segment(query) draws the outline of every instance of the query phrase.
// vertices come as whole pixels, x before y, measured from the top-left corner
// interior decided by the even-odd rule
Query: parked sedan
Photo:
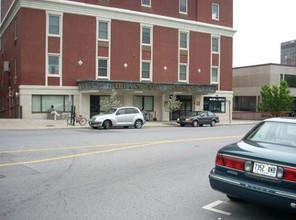
[[[255,127],[248,132],[242,140],[236,143],[228,145],[220,149],[217,154],[215,168],[211,170],[209,177],[211,187],[214,189],[226,194],[229,199],[234,200],[243,200],[257,203],[260,205],[268,206],[296,213],[296,118],[271,118],[258,123]]]
[[[113,127],[124,127],[128,128],[129,126],[133,126],[136,128],[141,128],[142,126],[145,122],[144,117],[141,111],[136,107],[131,106],[127,106],[125,107],[112,108],[108,110],[103,114],[95,115],[94,115],[89,122],[89,125],[93,128],[97,128],[102,127],[106,129]]]
[[[195,127],[199,126],[203,126],[204,124],[208,124],[215,127],[216,123],[220,122],[219,117],[212,112],[208,111],[199,111],[197,112],[193,112],[197,114],[195,114],[189,117],[182,117],[178,118],[176,122],[182,127],[186,126],[184,125],[189,125]]]

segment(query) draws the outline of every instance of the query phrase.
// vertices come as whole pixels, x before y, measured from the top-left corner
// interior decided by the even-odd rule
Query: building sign
[[[192,93],[196,92],[203,93],[215,93],[216,91],[216,85],[200,85],[172,83],[173,84],[166,83],[138,82],[108,81],[86,80],[84,81],[82,80],[77,82],[79,91],[100,90],[113,90],[111,89],[120,90],[126,90],[130,91],[131,90],[154,91],[158,91],[165,92],[169,91],[176,92],[185,92]]]

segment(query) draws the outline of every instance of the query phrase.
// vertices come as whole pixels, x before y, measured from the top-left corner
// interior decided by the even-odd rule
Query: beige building
[[[259,65],[249,66],[233,68],[233,82],[234,104],[233,102],[234,111],[248,111],[255,112],[258,110],[257,107],[260,102],[260,91],[262,86],[266,85],[270,86],[275,85],[279,86],[281,80],[286,80],[292,95],[296,98],[296,66],[289,65],[277,64],[270,63]],[[296,110],[296,107],[293,109]]]

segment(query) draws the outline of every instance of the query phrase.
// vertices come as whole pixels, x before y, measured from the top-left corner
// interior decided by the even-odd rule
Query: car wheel
[[[242,202],[243,200],[229,195],[225,195],[232,201],[237,202]]]
[[[103,126],[105,129],[109,129],[112,125],[112,124],[110,120],[106,120],[105,122],[104,120]]]
[[[198,122],[196,120],[192,122],[192,126],[195,127],[199,126],[198,125]]]
[[[136,120],[136,123],[135,121],[134,127],[140,129],[141,128],[143,124],[141,120]]]
[[[210,124],[212,127],[216,125],[216,123],[214,119],[213,122],[212,120]]]

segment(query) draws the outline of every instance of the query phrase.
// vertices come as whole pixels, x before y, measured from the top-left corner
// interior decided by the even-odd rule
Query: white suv
[[[129,126],[133,126],[136,128],[141,128],[142,126],[145,122],[142,112],[136,107],[131,106],[128,106],[124,107],[119,107],[117,108],[115,107],[108,110],[103,114],[97,115],[95,115],[90,119],[89,124],[92,128],[98,128],[102,127],[106,129],[113,127],[123,127],[128,128]]]

